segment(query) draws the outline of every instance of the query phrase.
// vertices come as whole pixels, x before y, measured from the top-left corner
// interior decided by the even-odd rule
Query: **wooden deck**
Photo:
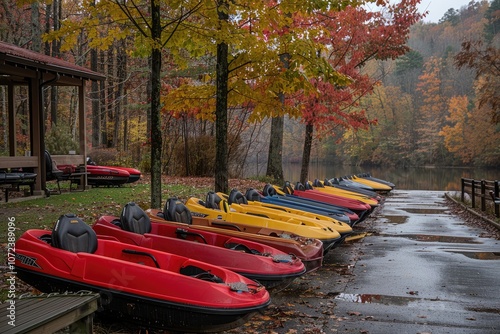
[[[12,300],[15,304],[15,310],[9,308],[11,304],[9,300],[1,304],[0,315],[0,333],[4,334],[31,333],[53,333],[68,327],[70,333],[92,333],[93,321],[93,313],[97,310],[99,295],[91,293],[83,294],[57,294],[34,296]]]

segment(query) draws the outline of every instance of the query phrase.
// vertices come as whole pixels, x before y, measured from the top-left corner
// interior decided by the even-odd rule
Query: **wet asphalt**
[[[451,214],[446,204],[443,191],[428,191],[394,190],[367,220],[355,227],[355,233],[366,236],[346,243],[328,253],[324,259],[323,267],[296,280],[284,290],[271,292],[272,303],[266,311],[253,317],[247,324],[225,333],[385,333],[405,334],[410,333],[436,333],[479,334],[500,333],[500,240],[481,237],[482,230],[467,226],[461,218]]]

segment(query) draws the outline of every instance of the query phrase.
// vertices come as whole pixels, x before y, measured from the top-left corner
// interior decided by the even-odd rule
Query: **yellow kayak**
[[[261,216],[286,222],[291,220],[295,220],[302,225],[324,227],[330,227],[339,232],[342,238],[344,238],[353,232],[352,227],[347,224],[330,217],[315,214],[296,209],[292,209],[274,204],[267,204],[256,201],[248,201],[244,195],[240,191],[233,189],[229,195],[218,192],[217,195],[223,199],[228,201],[230,208],[238,212],[253,215]]]
[[[374,190],[379,191],[391,191],[392,189],[393,188],[388,185],[371,180],[370,180],[360,177],[354,175],[349,177],[350,180],[367,185],[373,188]]]
[[[326,193],[344,197],[358,200],[367,204],[373,207],[377,207],[379,205],[379,201],[375,199],[365,195],[360,194],[355,192],[326,185],[314,187],[309,182],[313,189]]]
[[[238,212],[230,208],[228,203],[213,192],[207,193],[207,200],[203,201],[194,197],[189,198],[185,203],[186,207],[190,210],[193,216],[202,216],[208,218],[221,220],[235,224],[241,223],[251,225],[260,228],[269,228],[275,230],[285,231],[289,233],[308,238],[318,239],[323,242],[323,247],[325,252],[336,244],[341,240],[341,234],[333,228],[321,226],[311,226],[303,225],[297,220],[291,219],[286,222],[265,217]]]

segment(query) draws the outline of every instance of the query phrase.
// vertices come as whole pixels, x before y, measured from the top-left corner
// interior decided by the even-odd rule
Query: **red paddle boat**
[[[168,224],[183,228],[188,228],[198,231],[207,231],[252,241],[272,247],[281,251],[287,254],[291,254],[299,258],[305,266],[307,272],[311,272],[320,268],[322,264],[324,254],[323,243],[318,239],[302,237],[281,231],[268,228],[261,228],[246,224],[230,222],[202,217],[192,214],[190,210],[177,198],[174,197],[167,200],[163,211],[155,209],[149,209],[146,211],[152,222],[163,224]]]
[[[15,244],[15,270],[19,278],[43,292],[57,292],[89,290],[100,294],[102,309],[97,314],[115,318],[119,321],[131,321],[147,327],[186,332],[214,332],[236,327],[242,324],[254,313],[266,308],[270,302],[269,292],[263,286],[230,270],[181,256],[143,247],[108,240],[98,239],[93,229],[73,214],[68,214],[60,217],[52,231],[34,229],[26,231]]]
[[[187,227],[181,227],[171,224],[156,223],[151,221],[147,214],[135,203],[131,202],[124,206],[120,217],[110,216],[101,216],[92,227],[97,234],[99,238],[104,238],[184,256],[197,260],[220,266],[238,273],[262,284],[268,289],[287,286],[291,281],[305,273],[305,267],[301,260],[295,256],[287,254],[274,248],[255,242],[212,232],[197,230]]]

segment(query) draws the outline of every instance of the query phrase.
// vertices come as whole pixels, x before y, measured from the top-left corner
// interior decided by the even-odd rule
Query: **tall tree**
[[[215,180],[215,191],[228,193],[228,167],[227,144],[227,111],[228,101],[227,103],[228,89],[229,68],[228,59],[228,42],[223,39],[217,40],[216,81],[216,106],[215,110],[216,122],[216,159]],[[217,1],[217,13],[219,21],[218,30],[223,31],[223,27],[227,26],[229,19],[229,3],[225,0]]]
[[[113,0],[98,2],[95,6],[86,2],[82,3],[82,11],[89,12],[89,16],[79,21],[67,21],[59,33],[51,36],[57,39],[64,37],[67,49],[76,43],[76,37],[81,29],[87,29],[91,47],[97,47],[103,49],[109,48],[115,40],[127,38],[132,35],[135,39],[135,46],[134,55],[139,56],[151,56],[151,94],[150,98],[151,110],[151,134],[150,138],[151,150],[151,207],[158,208],[162,207],[161,194],[162,138],[161,113],[161,103],[160,99],[161,87],[162,52],[173,38],[182,22],[186,20],[201,7],[202,1],[193,0],[173,3],[169,1],[151,0],[131,1]],[[100,24],[104,18],[109,25],[105,35],[100,34]]]
[[[484,47],[482,41],[465,41],[462,45],[462,50],[455,56],[455,62],[458,68],[467,67],[476,70],[476,81],[479,86],[477,91],[478,93],[478,107],[488,106],[491,117],[491,122],[496,124],[500,123],[500,49],[492,45]]]
[[[438,162],[442,164],[443,144],[439,135],[440,129],[444,126],[448,102],[443,93],[442,84],[441,66],[438,58],[431,58],[424,66],[424,71],[417,86],[417,90],[421,95],[421,102],[419,108],[420,115],[417,125],[417,130],[419,134],[419,140],[417,144],[417,151],[419,154],[421,164],[426,164]]]
[[[325,134],[331,134],[337,127],[358,129],[367,128],[369,124],[376,124],[377,120],[369,120],[364,111],[357,108],[360,97],[371,93],[377,82],[376,78],[372,78],[369,73],[364,73],[362,70],[366,63],[373,59],[394,59],[408,51],[406,44],[411,27],[423,16],[415,12],[419,1],[409,0],[402,1],[396,5],[386,5],[387,12],[383,14],[379,12],[370,12],[362,7],[348,7],[339,12],[331,11],[324,13],[318,35],[313,37],[321,44],[326,45],[324,52],[331,67],[336,69],[337,73],[335,80],[312,80],[316,89],[301,97],[302,119],[306,126],[302,163],[301,182],[305,183],[308,177],[309,157],[311,150],[313,130],[317,127]]]

